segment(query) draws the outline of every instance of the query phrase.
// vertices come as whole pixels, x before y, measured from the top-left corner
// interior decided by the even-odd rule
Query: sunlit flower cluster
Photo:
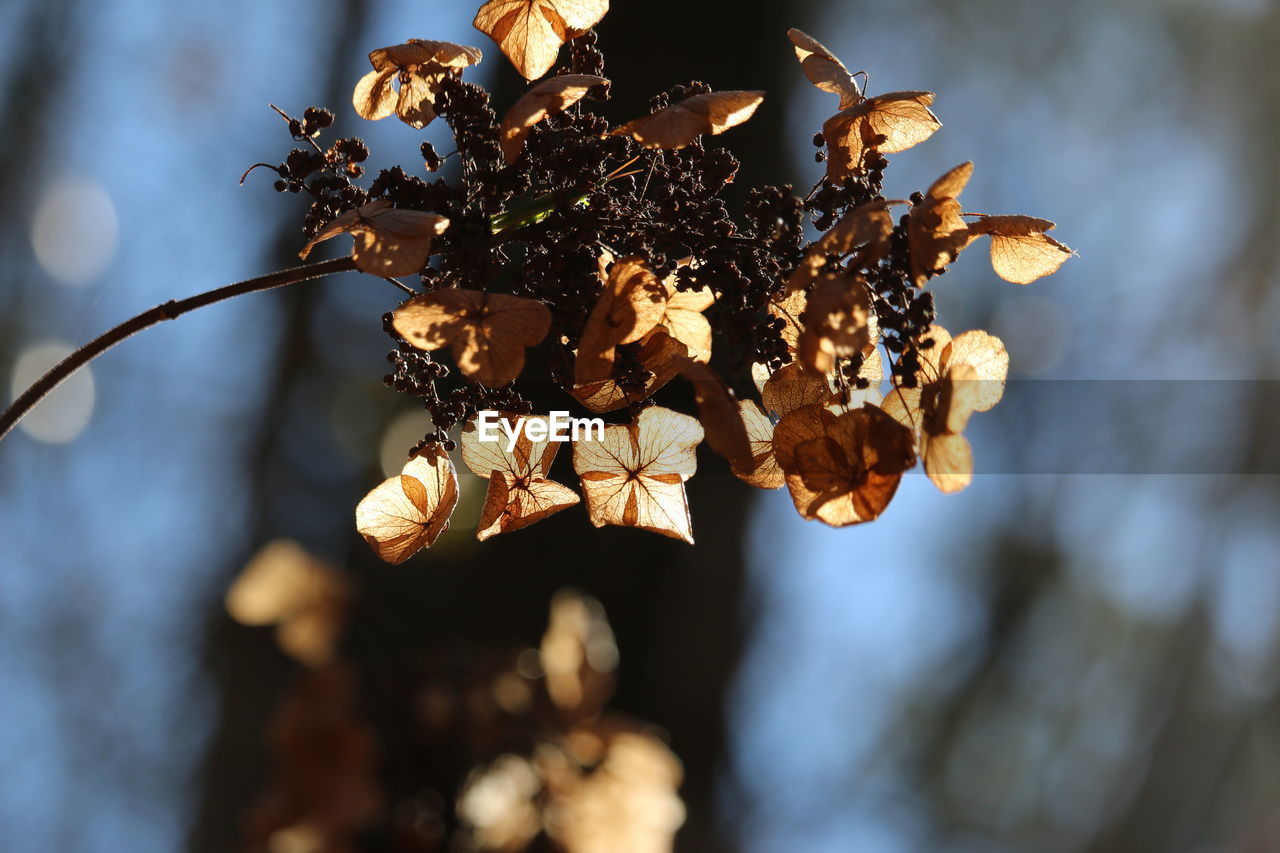
[[[697,447],[704,442],[745,482],[761,488],[788,488],[800,515],[839,527],[877,518],[917,460],[942,491],[962,490],[973,476],[972,452],[963,432],[971,414],[989,409],[1001,398],[1009,361],[1000,340],[978,330],[952,336],[937,323],[930,285],[970,243],[989,237],[992,267],[1006,281],[1025,284],[1056,270],[1073,252],[1047,234],[1054,224],[1040,218],[966,213],[958,199],[973,170],[969,162],[950,170],[925,191],[898,200],[883,194],[885,155],[912,148],[940,129],[930,92],[910,91],[867,96],[863,82],[817,40],[795,29],[788,34],[805,77],[839,102],[814,139],[826,171],[806,196],[773,185],[750,190],[740,216],[731,216],[721,194],[736,176],[738,161],[705,141],[750,119],[765,96],[761,91],[716,91],[694,82],[653,98],[650,114],[613,126],[584,107],[608,99],[610,86],[593,29],[608,10],[607,0],[489,0],[474,18],[525,78],[535,82],[499,121],[484,90],[461,79],[482,57],[478,48],[420,39],[374,51],[352,98],[358,114],[371,120],[396,115],[416,129],[441,116],[453,130],[461,176],[426,180],[401,167],[383,170],[367,189],[354,183],[366,151],[350,139],[322,152],[308,127],[290,126],[314,151],[298,150],[279,170],[286,189],[312,193],[307,246],[345,232],[354,235],[356,267],[379,276],[417,275],[410,298],[383,319],[396,343],[388,385],[420,398],[433,424],[399,475],[374,488],[357,509],[358,529],[382,558],[401,563],[445,530],[458,499],[452,452],[460,440],[464,464],[490,486],[476,534],[482,539],[521,528],[581,502],[593,524],[639,528],[691,542],[694,534],[684,485],[697,469]],[[474,442],[476,413],[492,409],[514,419],[533,416],[529,388],[557,387],[567,403],[610,418],[603,442],[576,442],[571,461],[583,494],[550,478],[554,447],[526,441],[510,451]],[[656,404],[654,394],[677,379],[691,388],[696,414]],[[446,159],[423,143],[425,170],[435,173]]]

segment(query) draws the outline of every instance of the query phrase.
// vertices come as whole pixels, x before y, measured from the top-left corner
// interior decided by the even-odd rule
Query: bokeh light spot
[[[89,422],[95,403],[95,384],[91,369],[83,367],[42,400],[18,425],[29,435],[38,440],[50,443],[66,443],[75,439]],[[59,341],[47,341],[24,348],[20,353],[13,370],[11,399],[15,398],[36,381],[49,369],[72,352],[74,348]]]
[[[39,200],[31,228],[31,242],[39,264],[53,278],[60,283],[71,286],[84,285],[101,275],[114,257],[117,245],[118,227],[115,205],[103,185],[91,180],[66,178],[53,183]]]

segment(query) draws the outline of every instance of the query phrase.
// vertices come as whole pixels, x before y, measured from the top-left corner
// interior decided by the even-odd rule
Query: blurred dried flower
[[[277,625],[277,641],[281,649],[306,665],[314,666],[333,661],[337,639],[342,630],[348,594],[347,585],[337,570],[312,556],[294,541],[281,539],[265,544],[246,565],[227,592],[225,603],[228,613],[240,624],[255,626]]]

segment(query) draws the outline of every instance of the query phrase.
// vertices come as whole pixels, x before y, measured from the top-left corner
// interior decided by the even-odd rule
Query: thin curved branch
[[[152,308],[111,329],[73,352],[52,368],[18,397],[0,416],[0,441],[6,436],[24,415],[71,374],[120,342],[149,327],[192,311],[237,296],[275,288],[355,269],[351,256],[337,259],[297,266],[233,284],[180,300],[172,300]]]

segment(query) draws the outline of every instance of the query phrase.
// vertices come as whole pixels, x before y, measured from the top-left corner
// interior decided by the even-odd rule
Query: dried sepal
[[[681,374],[692,386],[707,444],[736,467],[751,469],[753,457],[750,436],[733,392],[718,374],[708,365],[686,357],[678,359]]]
[[[972,450],[963,434],[972,413],[990,410],[1002,397],[1008,366],[1008,354],[1000,340],[980,330],[967,331],[953,338],[942,327],[934,325],[928,328],[913,345],[920,365],[914,376],[918,388],[894,388],[884,401],[883,408],[891,417],[913,430],[918,439],[919,451],[931,481],[945,494],[960,491],[970,483],[973,469]]]
[[[581,385],[604,381],[612,375],[616,346],[640,340],[658,324],[666,312],[668,290],[656,277],[642,258],[628,257],[614,261],[610,267],[601,294],[588,317],[581,336],[575,363],[575,383]]]
[[[530,81],[540,78],[551,69],[564,42],[589,29],[599,22],[609,9],[609,0],[490,0],[480,7],[472,24],[494,40],[519,73]]]
[[[761,389],[762,401],[766,410],[782,416],[800,407],[813,404],[827,405],[832,399],[832,389],[827,377],[804,369],[799,364],[794,363],[782,366],[770,376]]]
[[[969,227],[962,217],[958,197],[972,175],[973,163],[966,162],[950,170],[931,185],[922,201],[911,209],[908,221],[908,242],[912,277],[916,287],[923,286],[929,277],[945,269],[971,240]]]
[[[764,91],[726,91],[706,93],[692,96],[642,118],[634,120],[614,130],[615,135],[628,134],[647,148],[680,149],[690,144],[702,134],[719,134],[748,120],[763,100]]]
[[[738,404],[740,417],[746,429],[751,457],[745,464],[731,463],[731,470],[738,478],[752,486],[763,489],[776,489],[784,485],[785,477],[774,456],[773,447],[774,424],[755,402],[750,400],[740,400]]]
[[[677,289],[677,274],[673,273],[663,280],[667,295],[664,311],[659,323],[670,336],[685,346],[691,359],[704,363],[710,361],[712,346],[712,327],[703,313],[715,303],[714,293],[707,286],[686,290]]]
[[[803,328],[801,321],[808,303],[807,291],[795,290],[782,299],[771,300],[767,310],[771,317],[782,320],[783,324],[779,334],[787,349],[789,356],[794,358]]]
[[[572,395],[593,413],[603,413],[619,409],[646,399],[672,380],[679,372],[679,359],[689,353],[684,345],[670,336],[664,328],[655,328],[640,341],[637,360],[647,374],[644,384],[640,389],[622,386],[614,377],[595,382],[575,384]]]
[[[579,502],[579,497],[572,489],[546,478],[560,444],[550,441],[549,416],[499,413],[498,417],[516,431],[516,443],[510,450],[506,431],[499,431],[499,441],[480,441],[476,417],[469,420],[462,429],[459,443],[464,463],[475,475],[488,480],[489,485],[477,530],[477,539],[483,541],[495,535],[521,529],[546,518]],[[547,424],[546,439],[532,441],[522,426],[522,422],[537,421]]]
[[[401,563],[423,548],[430,547],[449,526],[449,519],[458,501],[458,484],[456,474],[447,454],[439,447],[431,446],[407,462],[400,475],[387,479],[362,499],[356,509],[356,525],[358,531],[382,560],[395,564]]]
[[[684,483],[696,472],[696,448],[705,435],[697,419],[657,406],[649,406],[631,424],[606,426],[603,441],[576,442],[574,446],[574,467],[581,478],[589,516],[594,526],[614,525],[638,528],[692,543],[691,523]]]
[[[482,57],[480,49],[446,42],[412,39],[403,44],[377,49],[368,54],[373,70],[357,81],[352,100],[355,111],[364,118],[377,121],[396,113],[406,124],[419,129],[432,121],[436,115],[434,107],[440,83],[446,76],[460,74],[463,68],[478,63]],[[392,83],[399,83],[398,93]]]
[[[468,378],[486,385],[504,385],[515,379],[523,368],[526,348],[542,341],[550,327],[551,314],[540,302],[527,298],[459,288],[448,288],[412,297],[393,313],[393,325],[396,332],[415,347],[430,351],[449,346],[458,369]]]
[[[789,294],[802,290],[814,281],[831,256],[840,257],[852,255],[847,266],[852,269],[871,267],[887,254],[894,223],[889,210],[891,206],[906,203],[902,201],[881,199],[850,209],[830,230],[811,245],[801,263],[789,277],[787,288]]]
[[[1066,260],[1074,254],[1073,250],[1049,236],[1046,232],[1057,227],[1052,221],[1021,215],[1006,215],[992,216],[983,215],[968,224],[969,234],[974,238],[988,235],[991,239],[990,253],[993,270],[1004,280],[1024,285],[1057,271]]]
[[[550,78],[535,85],[515,102],[503,119],[500,130],[500,142],[504,158],[507,163],[514,163],[520,154],[531,128],[546,117],[563,111],[580,100],[593,88],[610,82],[605,78],[592,75],[568,74]]]
[[[885,509],[895,493],[903,473],[916,463],[911,432],[880,409],[871,405],[838,414],[823,406],[815,404],[795,409],[781,419],[774,430],[774,452],[798,512],[806,519],[817,519],[836,528],[872,520]]]
[[[827,176],[834,183],[865,173],[867,155],[872,152],[893,153],[908,149],[927,139],[942,126],[930,109],[934,97],[933,93],[918,91],[888,93],[869,98],[834,115],[824,123],[822,133],[828,147]]]
[[[432,213],[394,208],[388,199],[380,199],[341,214],[315,235],[298,254],[304,261],[316,244],[343,234],[351,234],[354,240],[352,258],[358,270],[375,275],[393,277],[416,274],[425,266],[431,253],[433,238],[443,233],[451,223],[448,218]]]
[[[878,338],[877,319],[871,303],[871,294],[862,276],[825,274],[819,281],[809,299],[801,320],[803,328],[798,340],[797,363],[823,377],[834,372],[837,359],[859,354],[869,354],[874,351]]]
[[[817,40],[798,29],[793,28],[787,31],[805,76],[818,89],[840,96],[839,109],[844,110],[857,104],[862,98],[862,92],[854,79],[842,62]]]

